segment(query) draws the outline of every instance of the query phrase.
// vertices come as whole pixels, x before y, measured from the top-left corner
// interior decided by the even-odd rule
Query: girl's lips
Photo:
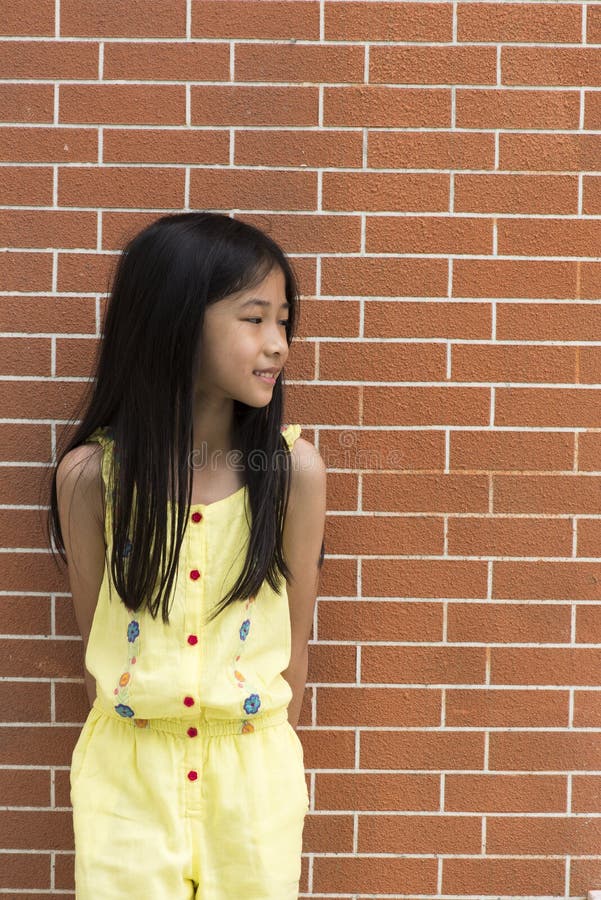
[[[272,376],[268,375],[253,373],[257,377],[264,382],[272,385],[275,384],[276,378]]]

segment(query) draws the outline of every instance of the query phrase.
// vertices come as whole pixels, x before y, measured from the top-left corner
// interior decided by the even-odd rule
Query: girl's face
[[[286,335],[286,322],[288,318],[288,305],[286,300],[284,275],[279,267],[275,267],[263,281],[252,289],[229,296],[207,307],[204,319],[201,346],[202,369],[197,380],[196,391],[217,398],[232,398],[253,407],[265,406],[270,402],[275,382],[257,375],[257,371],[275,369],[270,378],[276,379],[286,362],[289,353]]]

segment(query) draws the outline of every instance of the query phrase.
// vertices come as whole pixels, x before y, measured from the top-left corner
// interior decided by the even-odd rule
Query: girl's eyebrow
[[[272,303],[266,300],[258,298],[250,298],[240,305],[240,310],[248,306],[255,305],[270,308]],[[290,303],[286,302],[282,302],[280,309],[290,309]]]

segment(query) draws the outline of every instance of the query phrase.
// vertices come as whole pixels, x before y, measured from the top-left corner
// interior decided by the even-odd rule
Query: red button
[[[192,696],[186,696],[183,701],[185,705],[189,707],[194,705],[195,702]]]
[[[195,569],[190,572],[190,576],[193,580],[197,580],[200,576],[200,572],[196,569]]]
[[[188,779],[192,781],[196,780],[198,776],[198,773],[194,770],[192,770],[188,772]]]
[[[192,738],[192,737],[196,737],[198,733],[196,728],[194,727],[190,727],[187,731],[188,736]]]
[[[187,638],[189,644],[194,645],[198,642],[198,639],[196,635],[192,634],[190,636],[189,634],[188,639]]]
[[[191,516],[192,521],[196,523],[202,520],[203,516],[200,512],[193,512]]]

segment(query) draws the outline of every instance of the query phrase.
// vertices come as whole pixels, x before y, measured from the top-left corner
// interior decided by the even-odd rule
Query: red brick
[[[494,134],[482,132],[455,132],[435,131],[413,132],[374,130],[369,133],[368,156],[368,165],[377,168],[389,168],[402,170],[403,168],[452,170],[473,169],[493,169],[495,164],[494,155]],[[499,138],[519,137],[519,135],[507,135],[501,134]],[[550,139],[553,135],[545,135],[545,139]]]
[[[267,4],[256,0],[251,3],[246,0],[192,0],[192,38],[206,38],[211,37],[223,39],[319,40],[319,3],[315,0],[281,0]],[[182,1],[181,8],[186,7]]]
[[[499,387],[496,393],[495,425],[503,426],[538,425],[542,427],[596,427],[597,405],[598,396],[596,389],[540,388]]]
[[[599,129],[601,120],[601,99],[596,91],[585,91],[584,94],[585,101],[584,106],[584,128],[591,130]]]
[[[74,79],[96,79],[98,71],[98,46],[92,43],[72,41],[59,43],[55,40],[41,41],[43,40],[29,41],[24,39],[17,41],[5,41],[1,42],[0,63],[0,78],[6,79],[41,80],[55,80],[66,81]]]
[[[213,170],[201,169],[192,170],[190,181],[191,204],[197,208],[204,206],[223,210],[233,207],[244,209],[269,209],[275,211],[293,209],[306,212],[315,208],[317,193],[317,180],[315,172],[266,170],[262,171],[249,171],[242,169],[217,168]],[[182,173],[177,172],[177,178],[180,179]],[[183,183],[181,192],[183,197]]]
[[[461,128],[500,129],[578,129],[580,100],[578,91],[540,91],[518,90],[461,88],[457,90],[456,113],[456,125]]]
[[[0,338],[0,354],[13,375],[32,376],[44,376],[48,377],[51,373],[51,343],[49,338],[15,337]]]
[[[320,431],[320,454],[330,468],[341,468],[351,471],[367,468],[375,470],[398,471],[435,470],[442,471],[444,467],[444,435],[441,431],[421,430],[385,430],[380,428],[355,430],[350,428],[331,430],[326,428]]]
[[[537,471],[571,471],[573,466],[574,450],[574,435],[562,432],[541,432],[493,430],[454,431],[451,436],[450,466],[452,471],[462,470],[519,472],[524,470]]]
[[[390,0],[383,2],[346,2],[342,4],[334,0],[326,0],[324,5],[325,13],[325,39],[329,41],[339,40],[350,41],[384,41],[445,42],[452,40],[452,9],[450,3],[419,2],[397,2]]]
[[[493,220],[488,218],[472,218],[457,216],[390,216],[380,215],[366,218],[366,252],[373,253],[456,254],[481,254],[492,253],[493,241]]]
[[[562,606],[531,603],[518,604],[512,603],[505,604],[486,601],[482,603],[454,603],[448,605],[448,640],[452,642],[523,643],[537,642],[560,643],[569,642],[571,633],[571,611],[568,603]],[[579,610],[588,608],[579,606]]]
[[[327,543],[331,553],[376,554],[380,553],[419,554],[435,554],[442,553],[444,548],[443,541],[442,522],[433,518],[429,520],[424,517],[403,517],[400,521],[395,517],[378,516],[376,530],[373,517],[369,515],[358,520],[356,516],[352,516],[347,520],[342,516],[337,516],[328,522]],[[357,528],[358,521],[362,527]]]
[[[581,304],[571,298],[570,302],[549,304],[543,303],[497,304],[497,338],[501,340],[516,340],[589,341],[591,334],[601,327],[601,307],[591,304]]]
[[[239,43],[236,48],[234,77],[237,82],[307,82],[364,83],[364,51],[362,47],[349,45],[334,45],[280,44],[266,45],[262,43]]]
[[[365,304],[365,337],[394,337],[447,338],[460,337],[474,339],[485,339],[491,336],[491,312],[490,305],[486,303],[465,303],[454,301],[419,302],[392,300],[387,302],[371,301]]]
[[[414,474],[384,475],[365,473],[364,478],[363,509],[376,509],[382,511],[385,504],[391,511],[416,512],[470,512],[485,511],[488,507],[488,479],[483,475],[479,476],[459,474]]]
[[[597,432],[582,432],[578,434],[578,471],[599,471],[601,456],[601,434]]]
[[[564,299],[575,296],[577,292],[577,264],[569,261],[521,260],[474,259],[458,258],[454,263],[453,296],[483,298],[483,297],[518,298]]]
[[[392,86],[362,85],[343,87],[326,86],[323,91],[324,95],[324,124],[329,127],[336,126],[355,126],[358,121],[365,127],[379,128],[383,127],[438,128],[451,127],[451,95],[449,89],[431,88],[412,88]]]
[[[601,86],[601,48],[534,48],[502,47],[501,66],[503,84],[516,85]]]
[[[591,177],[584,175],[582,179],[583,185],[583,193],[582,210],[585,215],[597,215],[601,213],[601,190],[600,179],[596,177]]]
[[[415,559],[373,560],[367,559],[363,561],[362,572],[363,584],[365,593],[370,596],[439,598],[480,598],[486,594],[486,563],[479,560],[459,560],[433,559],[429,560]]]
[[[457,174],[455,178],[455,211],[460,212],[546,214],[575,214],[577,210],[578,188],[577,180],[575,176],[492,174]]]
[[[53,120],[53,106],[54,88],[52,84],[36,83],[29,83],[5,82],[0,85],[0,114],[3,122],[12,123],[46,123],[50,124]]]
[[[425,647],[421,646],[413,647],[405,646],[401,655],[396,647],[366,646],[362,648],[361,670],[362,674],[362,683],[417,684],[479,684],[484,680],[486,663],[486,649],[482,647],[449,647],[443,646]]]
[[[484,889],[496,894],[519,894],[521,890],[532,897],[542,894],[560,894],[565,880],[563,859],[519,859],[459,858],[448,857],[445,861],[442,889],[445,894],[469,895],[478,896]],[[528,779],[524,776],[498,775],[494,793],[485,787],[485,779],[490,782],[491,776],[479,777],[446,775],[445,780],[445,800],[449,790],[449,781],[457,777],[472,779],[471,790],[467,789],[464,795],[467,802],[477,790],[479,799],[469,807],[470,811],[479,807],[479,803],[494,805],[498,801],[499,806],[491,809],[491,813],[498,811],[500,805],[502,813],[514,803],[513,812],[532,812],[537,810],[545,798],[557,798],[563,780],[558,776],[549,776],[547,784],[541,784],[540,776]],[[456,784],[454,796],[467,786],[463,780]],[[558,799],[552,811],[558,811]],[[534,801],[534,811],[527,803]],[[563,803],[565,809],[565,796]]]
[[[522,818],[514,817],[487,817],[487,852],[491,854],[548,855],[560,854],[587,855],[596,854],[601,833],[601,823],[598,818],[559,816]]]
[[[578,511],[583,514],[594,511],[594,500],[589,495],[599,487],[598,477],[583,476],[573,476],[569,474],[554,474],[495,475],[493,483],[495,494],[495,512],[524,512],[557,513],[561,511],[565,513]]]
[[[601,857],[585,859],[572,858],[570,865],[569,893],[573,895],[587,895],[588,891],[590,885],[597,885],[601,883]]]
[[[521,600],[601,600],[601,580],[599,576],[599,563],[593,562],[499,562],[493,563],[493,595],[494,599]],[[573,665],[568,674],[562,677],[570,684],[590,684],[594,677],[591,667],[597,664],[598,651],[590,650],[583,656],[573,658]],[[563,684],[567,682],[554,680],[553,674],[559,665],[561,651],[555,648],[541,659],[538,671],[539,684]],[[528,667],[519,664],[519,684],[534,684],[535,673],[532,665]]]
[[[595,169],[598,161],[601,143],[601,135],[589,134],[546,133],[542,134],[530,133],[499,133],[499,167],[504,170],[525,171],[579,171]],[[572,224],[578,223],[572,219]]]
[[[150,81],[229,81],[229,46],[223,43],[188,43],[180,41],[172,43],[146,41],[138,43],[125,41],[113,42],[108,41],[104,45],[103,74],[105,80]]]
[[[490,733],[490,745],[489,768],[493,770],[511,770],[523,772],[551,772],[575,770],[599,769],[601,757],[601,745],[594,735],[578,732],[533,730],[534,731],[496,731]],[[511,850],[507,849],[495,851],[504,853],[515,852],[515,847]],[[567,692],[562,692],[567,707]],[[544,847],[541,853],[548,853],[549,849]],[[566,845],[562,850],[557,852],[566,853]],[[559,701],[560,694],[556,691],[555,695]]]
[[[587,26],[586,39],[587,43],[597,44],[601,42],[601,9],[593,4],[587,7],[586,26]]]
[[[24,5],[17,0],[3,0],[2,17],[0,28],[0,34],[16,36],[53,36],[55,32],[55,0],[41,0],[32,6]]]
[[[596,644],[601,643],[601,609],[598,603],[580,603],[575,607],[576,617],[576,635],[575,639],[577,644]],[[583,520],[578,523],[579,529]],[[601,700],[601,694],[596,696]],[[590,518],[585,521],[592,521]]]
[[[378,816],[365,816],[360,819],[358,846],[359,853],[425,854],[435,856],[441,854],[478,854],[481,843],[481,817],[477,815],[458,817],[441,815],[402,816],[382,814]]]
[[[449,202],[449,177],[443,174],[432,175],[409,173],[343,173],[325,172],[323,180],[323,190],[324,204],[328,209],[352,211],[361,210],[374,211],[447,211]]]
[[[370,49],[370,60],[369,79],[370,83],[404,84],[496,84],[496,49],[492,47],[457,46],[453,47],[396,47],[376,45]]]
[[[323,342],[320,349],[320,376],[328,381],[337,380],[346,381],[365,380],[365,372],[369,372],[369,381],[419,381],[445,380],[445,351],[442,345],[433,343],[429,345],[424,343],[416,344],[409,343],[397,345],[397,351],[393,356],[387,353],[387,345],[375,342],[361,342],[353,343]]]
[[[186,116],[186,96],[184,86],[177,84],[67,84],[61,84],[60,109],[60,123],[114,125],[118,124],[145,125],[184,125]],[[217,93],[225,104],[225,93],[232,90],[227,87],[203,88],[205,92],[204,102],[216,101]],[[148,176],[152,170],[142,170],[139,174]],[[96,204],[87,197],[88,206]],[[61,174],[65,175],[71,169],[64,169]],[[278,90],[278,88],[264,88],[264,90]],[[130,174],[134,174],[135,169],[129,169]],[[115,202],[114,206],[124,206]],[[162,178],[168,173],[162,172]],[[99,175],[97,170],[92,174]],[[111,168],[107,174],[113,173]]]
[[[366,601],[333,601],[318,606],[319,630],[322,641],[333,641],[361,640],[366,641],[386,641],[391,632],[402,634],[404,642],[413,639],[417,641],[429,640],[434,641],[442,639],[442,608],[439,603],[413,602],[393,602],[372,600]]]
[[[500,728],[551,727],[566,727],[568,722],[569,708],[568,692],[517,689],[512,691],[506,689],[498,690],[487,687],[468,689],[458,688],[447,692],[446,724],[450,727]]]
[[[574,774],[572,777],[572,794],[571,811],[576,813],[601,812],[601,779],[592,775],[580,775]]]
[[[531,217],[527,219],[499,219],[498,224],[498,252],[503,255],[522,256],[558,256],[597,257],[599,225],[597,221],[555,219],[551,218],[539,219]]]
[[[75,0],[62,0],[60,16],[60,37],[84,37],[88,38],[121,37],[186,38],[186,10],[180,4],[172,9],[159,3],[144,8],[144,15],[123,16],[123,10],[116,6],[107,6],[103,3],[93,2],[82,4]]]
[[[576,348],[577,372],[576,381],[583,383],[598,384],[601,380],[601,347],[582,347]]]
[[[236,133],[235,159],[236,165],[298,166],[315,168],[326,166],[358,168],[362,167],[362,138],[358,132],[332,129],[325,131],[314,131],[309,129],[279,130],[271,132],[266,142],[264,131],[247,128]]]
[[[457,6],[457,36],[459,41],[479,41],[513,43],[518,42],[530,43],[537,42],[580,42],[582,33],[582,16],[580,3],[560,4],[504,3],[463,2]]]
[[[365,387],[363,393],[369,403],[364,417],[366,424],[374,424],[434,425],[439,423],[444,409],[448,424],[461,425],[483,425],[488,423],[490,402],[489,389],[478,387],[457,387],[449,385],[437,387]],[[378,410],[384,410],[379,417]]]
[[[289,87],[253,85],[248,86],[216,85],[192,85],[190,90],[191,102],[191,124],[216,127],[221,126],[267,125],[280,126],[316,126],[318,121],[318,91],[316,87],[294,86]]]
[[[455,556],[476,556],[481,555],[495,557],[509,556],[516,557],[537,557],[570,556],[572,547],[572,526],[568,520],[560,520],[478,517],[450,517],[448,528],[448,540],[449,552]]]
[[[470,343],[454,345],[452,353],[451,377],[456,381],[467,382],[567,382],[575,380],[577,369],[577,352],[575,348],[563,347]]]
[[[352,295],[373,294],[381,296],[419,296],[440,297],[446,294],[448,275],[448,262],[444,259],[404,259],[368,257],[338,257],[332,256],[322,259],[322,292],[326,295]]]
[[[601,547],[601,520],[597,519],[578,519],[578,556],[600,557],[599,551]]]

